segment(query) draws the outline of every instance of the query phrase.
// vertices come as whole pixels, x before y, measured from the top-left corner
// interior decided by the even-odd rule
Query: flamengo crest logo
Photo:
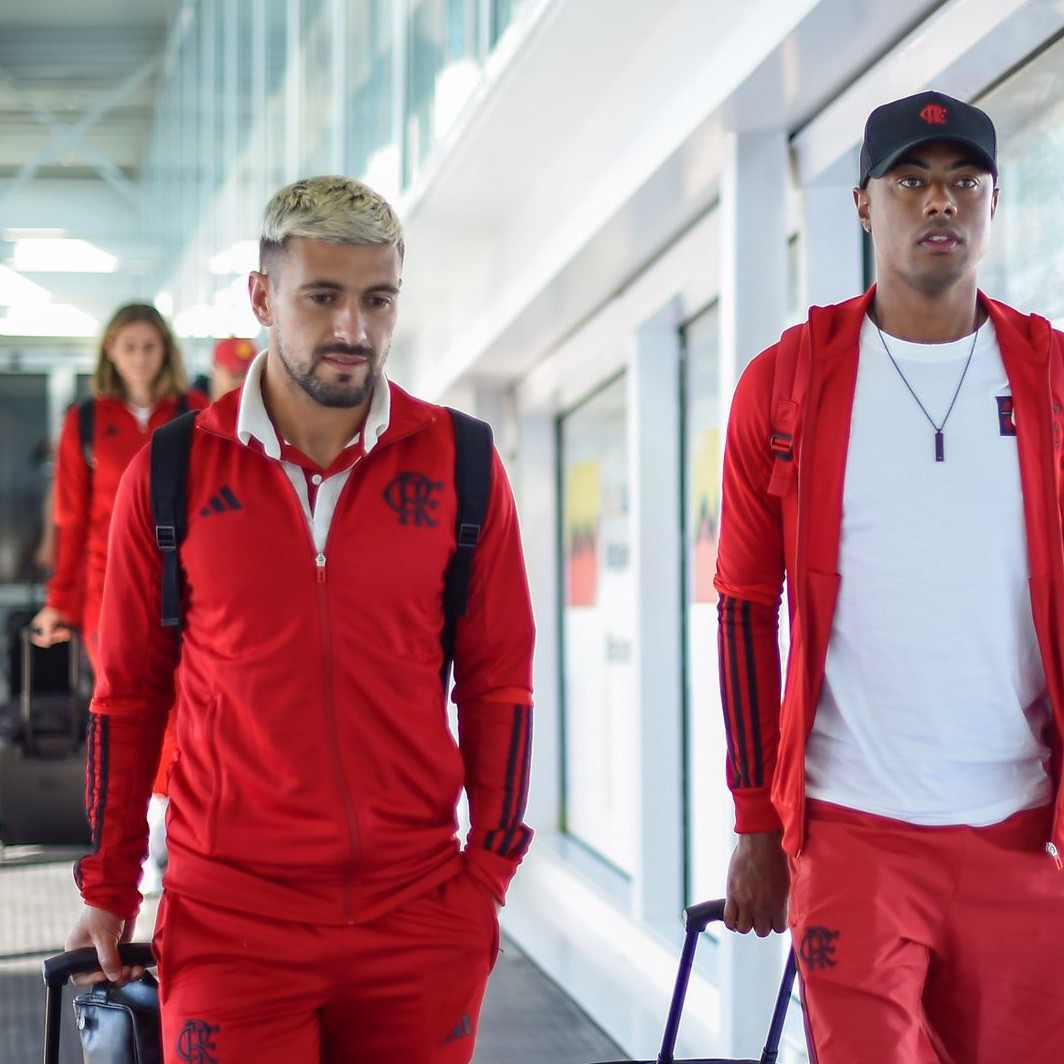
[[[928,103],[920,112],[919,117],[925,122],[932,125],[942,125],[946,124],[947,118],[947,110],[940,105]]]
[[[435,527],[437,522],[430,512],[437,508],[437,502],[432,496],[444,487],[443,482],[436,482],[419,472],[402,472],[387,485],[384,492],[384,499],[388,506],[399,515],[400,524],[418,527]]]

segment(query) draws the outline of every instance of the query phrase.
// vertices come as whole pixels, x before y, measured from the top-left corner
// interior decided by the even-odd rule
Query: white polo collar
[[[261,384],[267,358],[267,350],[263,350],[255,358],[249,367],[240,395],[236,434],[241,443],[246,447],[251,439],[256,439],[269,457],[279,460],[281,456],[281,441],[267,411],[262,397]],[[364,452],[369,453],[390,424],[390,389],[388,380],[382,368],[363,425],[365,431]],[[360,433],[356,433],[346,446],[359,442]]]

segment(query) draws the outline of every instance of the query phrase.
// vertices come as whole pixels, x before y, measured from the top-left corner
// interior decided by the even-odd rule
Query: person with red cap
[[[738,841],[728,872],[725,923],[742,933],[790,930],[799,965],[811,1057],[820,1064],[981,1064],[1064,1059],[1064,1030],[1058,997],[1064,976],[1064,791],[1060,786],[1064,707],[1064,462],[1064,336],[1040,316],[1023,314],[979,291],[975,277],[999,199],[995,128],[984,111],[939,92],[923,92],[873,109],[866,123],[854,206],[874,249],[877,282],[863,295],[838,306],[812,307],[807,318],[749,364],[736,389],[727,430],[718,565],[720,677]],[[777,618],[786,587],[791,637],[785,684],[781,684]]]
[[[209,384],[209,394],[212,401],[242,385],[252,361],[257,352],[254,344],[251,340],[234,336],[218,341],[214,346]]]

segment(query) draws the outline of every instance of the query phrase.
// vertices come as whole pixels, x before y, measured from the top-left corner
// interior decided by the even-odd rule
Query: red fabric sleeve
[[[174,699],[174,673],[180,652],[175,632],[160,625],[160,555],[154,539],[148,470],[149,447],[140,451],[121,479],[112,519],[99,635],[98,670],[91,708],[92,730],[87,769],[87,804],[92,835],[92,852],[77,863],[76,878],[85,902],[128,918],[138,910],[140,867],[147,849],[146,812],[169,711]]]
[[[68,410],[63,423],[55,464],[54,487],[55,557],[54,573],[48,585],[46,604],[64,614],[75,624],[80,623],[88,528],[90,519],[92,476],[85,460],[80,440],[78,408],[75,404]]]
[[[775,362],[775,347],[753,361],[741,378],[732,401],[725,450],[717,571],[714,582],[720,596],[718,636],[719,676],[727,739],[727,780],[735,802],[737,832],[781,831],[781,822],[769,798],[778,753],[781,680],[778,627],[785,568],[784,532],[780,500],[766,494],[772,466],[770,410]]]
[[[453,696],[458,708],[459,743],[463,759],[471,825],[466,848],[468,870],[501,904],[513,874],[531,843],[532,831],[524,822],[530,770],[534,625],[515,504],[502,462],[496,452],[493,461],[493,482],[488,512],[473,559],[468,612],[457,624],[454,668],[456,681]]]

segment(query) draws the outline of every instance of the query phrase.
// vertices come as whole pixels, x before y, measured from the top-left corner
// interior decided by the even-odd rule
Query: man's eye
[[[313,303],[320,305],[325,305],[333,301],[334,297],[332,293],[322,292],[320,293],[311,293],[310,298]]]
[[[900,179],[899,183],[902,187],[909,188],[919,188],[922,183],[920,178],[914,175],[910,175]]]

